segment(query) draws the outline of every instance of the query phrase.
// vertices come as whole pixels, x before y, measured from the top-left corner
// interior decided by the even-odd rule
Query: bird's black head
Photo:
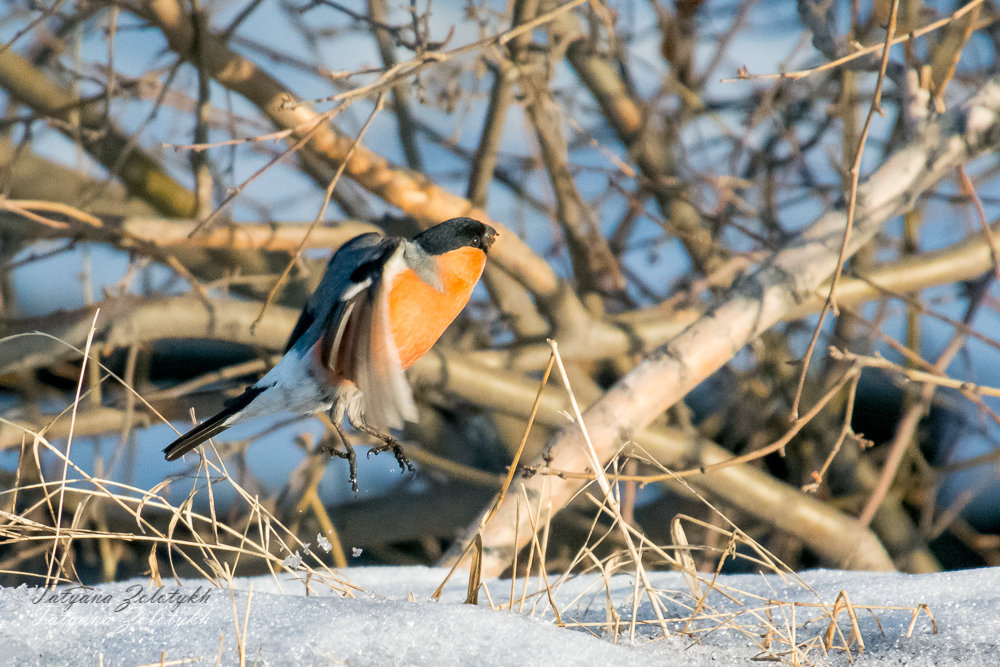
[[[440,255],[464,247],[480,248],[486,253],[492,245],[497,235],[496,230],[490,226],[473,219],[465,217],[449,219],[426,230],[412,239],[427,253]]]

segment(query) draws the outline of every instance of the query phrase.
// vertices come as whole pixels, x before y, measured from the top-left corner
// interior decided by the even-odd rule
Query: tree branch
[[[11,50],[0,53],[0,85],[15,98],[47,117],[68,122],[72,112],[78,114],[83,146],[98,161],[120,178],[129,191],[141,197],[165,215],[180,217],[193,216],[196,207],[194,195],[166,173],[155,160],[131,143],[128,137],[111,125],[104,115],[102,99],[90,101],[78,100],[25,59]]]

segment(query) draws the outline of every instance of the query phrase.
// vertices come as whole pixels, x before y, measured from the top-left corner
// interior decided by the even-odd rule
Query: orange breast
[[[419,278],[413,271],[408,269],[395,276],[389,295],[389,304],[392,332],[403,368],[408,368],[429,350],[468,302],[472,292],[482,273],[486,259],[486,254],[477,248],[464,247],[437,257],[438,276],[443,286],[443,291],[439,291]]]

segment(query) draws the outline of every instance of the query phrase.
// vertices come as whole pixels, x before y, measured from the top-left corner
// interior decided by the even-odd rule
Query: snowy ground
[[[238,664],[240,644],[244,645],[246,664],[295,665],[520,665],[663,664],[709,665],[747,664],[761,653],[762,636],[771,628],[771,650],[776,654],[789,649],[783,638],[794,626],[796,643],[816,639],[799,653],[808,663],[850,664],[844,651],[824,653],[818,640],[829,625],[829,620],[806,621],[823,613],[809,605],[778,605],[776,601],[833,604],[840,591],[846,591],[855,609],[867,650],[851,655],[858,665],[998,665],[1000,653],[1000,568],[917,576],[826,571],[807,572],[801,576],[809,588],[791,579],[746,575],[720,577],[719,585],[731,598],[713,592],[687,636],[677,634],[683,623],[671,622],[672,635],[665,638],[659,627],[644,624],[631,642],[627,619],[619,627],[616,645],[613,630],[594,625],[589,630],[557,628],[545,594],[528,597],[522,613],[491,610],[482,595],[479,607],[462,604],[465,582],[454,580],[439,603],[427,599],[445,576],[442,570],[418,568],[357,568],[343,571],[347,579],[364,591],[349,599],[325,593],[303,596],[304,585],[288,577],[235,580],[232,592],[189,580],[178,592],[173,582],[165,581],[158,598],[141,600],[157,592],[144,581],[119,582],[88,590],[46,592],[26,587],[0,589],[0,663],[70,665]],[[555,598],[563,623],[605,622],[609,614],[604,579],[586,576],[559,585]],[[652,584],[661,590],[668,619],[689,616],[692,598],[681,574],[651,572]],[[630,617],[633,579],[622,575],[612,580],[610,596],[622,620]],[[491,580],[486,585],[495,604],[509,597],[510,581]],[[921,612],[907,639],[914,605],[927,603],[939,627],[935,636],[928,616]],[[655,619],[649,600],[643,595],[637,618]],[[852,628],[847,614],[841,614],[839,626],[846,637]],[[708,632],[724,618],[730,619],[729,626]],[[878,605],[874,615],[860,606]],[[90,601],[72,597],[86,593]],[[895,605],[909,609],[883,609]]]

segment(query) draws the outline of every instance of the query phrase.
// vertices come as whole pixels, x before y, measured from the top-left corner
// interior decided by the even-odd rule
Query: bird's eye
[[[481,245],[481,241],[479,237],[474,237],[471,242],[472,247],[478,247]]]

